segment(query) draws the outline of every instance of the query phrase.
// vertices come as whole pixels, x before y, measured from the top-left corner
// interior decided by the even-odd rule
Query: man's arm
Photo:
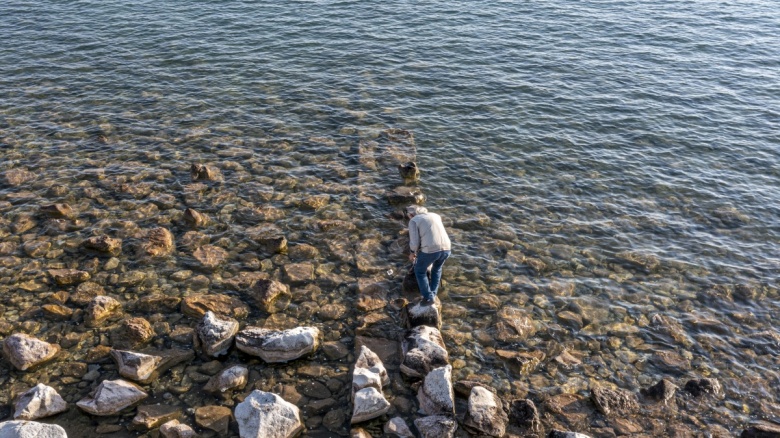
[[[419,231],[416,223],[413,218],[409,223],[408,230],[409,230],[410,246],[410,250],[412,254],[416,254],[419,249],[420,244],[420,240]]]

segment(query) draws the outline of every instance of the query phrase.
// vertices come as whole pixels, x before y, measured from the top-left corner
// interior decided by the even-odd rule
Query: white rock
[[[110,353],[119,368],[119,374],[124,377],[144,383],[151,377],[162,360],[162,357],[129,351],[119,350],[111,350]]]
[[[274,363],[291,361],[316,350],[319,346],[319,330],[314,327],[299,327],[287,330],[278,331],[255,327],[247,327],[236,336],[236,344],[238,349],[248,354],[260,357],[266,362]]]
[[[172,420],[160,426],[160,431],[161,435],[165,438],[192,438],[196,437],[196,433],[190,426],[181,423],[177,420]]]
[[[408,304],[405,309],[406,313],[404,323],[407,328],[412,328],[425,325],[441,329],[442,324],[441,313],[441,303],[437,296],[432,305],[423,305],[419,303]]]
[[[409,428],[405,421],[400,417],[394,417],[387,422],[384,426],[383,430],[385,435],[391,437],[396,438],[414,438],[414,435]]]
[[[197,335],[204,352],[208,355],[214,357],[227,353],[239,328],[239,323],[234,319],[228,317],[224,318],[219,317],[211,311],[207,311],[203,318],[197,327]]]
[[[389,383],[389,376],[380,358],[372,351],[367,346],[363,345],[355,365],[355,369],[362,369],[374,373],[379,376],[381,383],[379,389]]]
[[[40,383],[34,387],[20,395],[15,405],[14,419],[29,420],[34,420],[58,414],[67,410],[67,404],[54,388]]]
[[[552,430],[549,435],[550,438],[592,438],[589,436],[584,434],[568,431]]]
[[[204,387],[204,390],[214,393],[223,393],[230,390],[239,390],[244,388],[247,384],[249,371],[246,367],[240,365],[236,365],[223,370],[215,376],[211,377]]]
[[[293,438],[303,430],[299,409],[294,405],[286,401],[276,394],[255,390],[241,403],[236,406],[234,415],[238,425],[241,438]]]
[[[367,387],[356,392],[353,401],[354,406],[351,424],[355,424],[375,418],[379,417],[388,411],[390,407],[390,403],[385,398],[380,391],[373,387]]]
[[[421,412],[426,415],[454,415],[454,393],[451,381],[451,375],[452,367],[448,365],[444,367],[437,368],[428,373],[418,391],[418,400]]]
[[[7,337],[3,343],[3,352],[13,366],[22,371],[46,362],[54,358],[61,348],[58,345],[49,343],[24,334],[17,333]]]
[[[93,395],[84,398],[76,403],[79,408],[91,414],[99,416],[108,416],[116,414],[122,410],[135,404],[148,397],[147,393],[143,391],[140,387],[130,382],[121,379],[104,381],[96,388]]]
[[[449,361],[449,357],[443,339],[439,330],[433,327],[425,326],[419,326],[407,331],[402,344],[402,351],[404,358],[400,368],[406,376],[423,378],[430,370],[447,365]]]
[[[381,391],[383,384],[380,375],[368,369],[356,368],[354,369],[353,376],[352,390],[353,398],[355,393],[365,388],[373,387]]]
[[[456,430],[457,430],[457,422],[452,418],[445,416],[429,416],[417,419],[414,422],[420,434],[420,438],[453,438]]]
[[[63,428],[57,425],[40,423],[32,421],[9,421],[0,423],[0,438],[67,438],[67,434]]]
[[[477,386],[472,388],[468,402],[468,410],[462,423],[465,429],[473,432],[478,435],[483,435],[497,437],[503,437],[506,431],[506,427],[508,422],[508,418],[502,407],[502,402],[494,393],[483,387]]]

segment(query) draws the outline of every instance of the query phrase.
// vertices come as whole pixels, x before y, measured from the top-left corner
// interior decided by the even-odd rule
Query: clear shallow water
[[[779,418],[780,410],[759,401],[777,389],[776,360],[769,354],[751,354],[744,344],[759,332],[771,331],[778,308],[779,229],[780,81],[780,15],[772,2],[505,2],[492,4],[327,2],[256,3],[84,2],[45,4],[10,1],[0,9],[0,142],[4,153],[3,168],[25,167],[37,173],[31,187],[3,187],[3,196],[30,189],[37,195],[6,210],[9,221],[43,203],[65,200],[90,212],[85,218],[93,228],[102,216],[140,221],[141,228],[175,219],[174,213],[148,212],[140,216],[104,184],[110,203],[85,200],[77,187],[88,169],[106,168],[109,177],[150,183],[155,191],[181,196],[192,161],[239,162],[224,166],[226,199],[201,206],[224,222],[209,234],[240,233],[225,205],[238,203],[245,182],[261,179],[281,196],[273,201],[287,213],[280,223],[291,241],[319,246],[323,263],[352,279],[366,274],[340,259],[307,224],[322,218],[361,218],[359,237],[370,236],[385,207],[364,205],[343,188],[332,189],[332,206],[316,213],[300,211],[289,199],[322,191],[317,180],[361,187],[358,143],[390,127],[413,130],[428,204],[454,223],[455,256],[449,263],[449,304],[466,308],[466,317],[443,330],[492,334],[494,307],[476,304],[475,294],[493,294],[504,305],[521,301],[548,333],[555,331],[560,310],[583,305],[611,310],[590,319],[600,324],[553,339],[581,353],[584,362],[597,356],[616,357],[625,345],[594,352],[590,341],[606,342],[615,335],[598,328],[619,321],[640,328],[634,335],[650,345],[678,349],[680,345],[658,343],[649,321],[656,312],[681,320],[700,360],[685,376],[718,375],[725,381],[728,416],[717,410],[703,412],[703,424],[688,425],[698,432],[711,422],[735,431],[751,418]],[[491,356],[491,349],[511,347],[475,336],[450,349],[469,364],[455,375],[491,375],[498,382],[523,382],[539,402],[562,385],[560,377],[545,382],[513,375]],[[601,378],[632,390],[665,374],[628,360],[632,372]],[[735,301],[712,291],[744,284],[757,291],[752,299]],[[625,260],[626,251],[656,260],[650,269],[638,268]],[[456,226],[479,212],[490,218],[489,227]],[[157,270],[163,275],[189,266],[184,254]],[[226,271],[248,270],[239,246]],[[88,227],[53,242],[55,247],[97,231]],[[717,320],[725,329],[703,332],[696,318]],[[515,250],[546,265],[541,272],[513,256]],[[376,236],[388,247],[395,229],[389,226]],[[572,285],[569,293],[550,292],[551,281]],[[68,195],[50,195],[52,183],[70,187]],[[121,258],[128,270],[144,267],[130,255]],[[654,349],[628,348],[645,362]],[[588,373],[578,368],[564,375],[573,380]],[[360,315],[353,313],[343,328],[347,333]],[[7,241],[27,239],[8,230]],[[280,181],[287,177],[299,181],[296,187]],[[534,341],[511,348],[534,348]]]

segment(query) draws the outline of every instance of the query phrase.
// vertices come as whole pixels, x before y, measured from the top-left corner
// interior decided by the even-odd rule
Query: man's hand
[[[410,253],[409,256],[409,261],[413,261],[412,262],[416,259],[416,254],[414,253]]]

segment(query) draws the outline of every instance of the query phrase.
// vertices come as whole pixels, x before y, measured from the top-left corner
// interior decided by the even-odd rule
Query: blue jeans
[[[443,264],[452,252],[448,250],[428,254],[421,251],[418,253],[414,265],[414,271],[422,297],[428,300],[433,300],[437,293],[440,283]],[[430,284],[427,275],[427,271],[432,265]]]

